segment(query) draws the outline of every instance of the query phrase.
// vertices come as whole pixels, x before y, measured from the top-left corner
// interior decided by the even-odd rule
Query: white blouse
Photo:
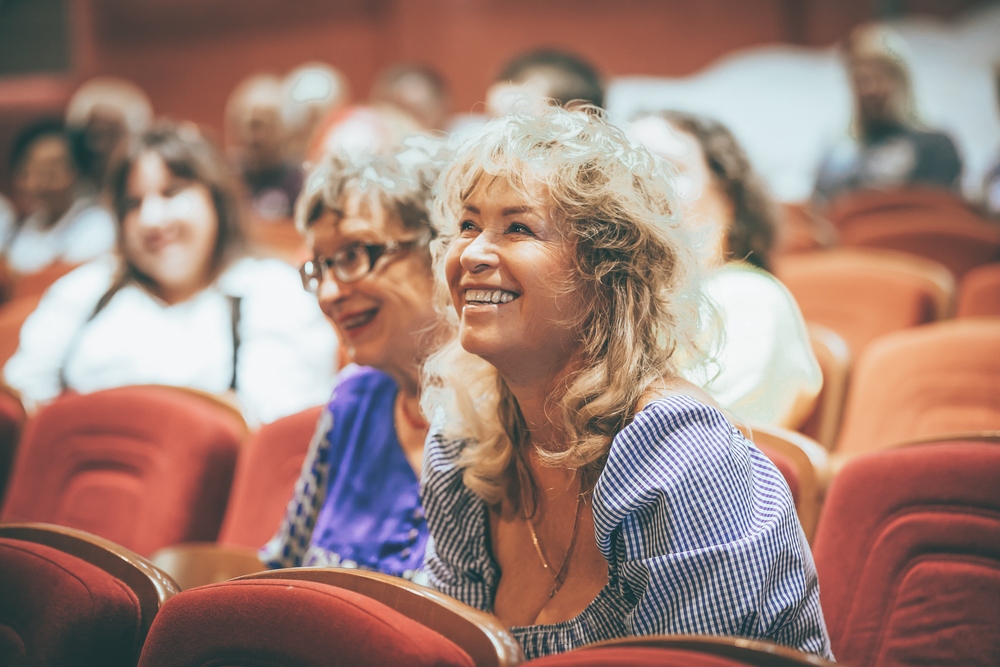
[[[743,263],[731,262],[709,274],[704,283],[704,291],[716,308],[723,335],[722,345],[715,352],[715,358],[704,367],[685,374],[687,379],[703,387],[737,418],[751,422],[797,428],[822,387],[822,372],[812,350],[805,323],[795,300],[782,283],[768,273]]]
[[[19,273],[34,273],[57,261],[76,264],[92,260],[114,249],[117,231],[114,219],[106,209],[87,198],[80,198],[72,206],[55,224],[46,227],[44,215],[36,214],[29,216],[18,230],[13,229],[13,221],[2,226],[0,232],[8,246],[5,252],[10,266]]]
[[[134,283],[122,288],[95,317],[95,306],[110,287],[118,261],[107,257],[84,265],[54,283],[21,330],[19,348],[3,369],[6,382],[20,392],[28,405],[51,401],[65,388],[84,393],[125,385],[154,383],[190,387],[214,393],[227,392],[233,379],[233,334],[231,296],[240,297],[239,338],[236,373],[236,394],[249,424],[265,423],[326,401],[331,390],[336,370],[336,336],[313,297],[303,290],[295,269],[277,260],[246,258],[235,263],[209,288],[186,301],[170,306]]]

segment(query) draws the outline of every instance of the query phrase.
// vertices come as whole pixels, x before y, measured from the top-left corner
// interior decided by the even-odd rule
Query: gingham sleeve
[[[499,571],[487,547],[486,538],[488,528],[486,504],[463,484],[462,470],[456,464],[466,441],[446,439],[432,426],[425,450],[421,488],[421,498],[426,514],[430,535],[425,556],[425,568],[430,586],[480,610],[492,612],[493,596],[499,580]]]
[[[725,420],[721,412],[687,397],[675,396],[652,402],[615,438],[605,469],[593,493],[597,543],[609,563],[623,599],[635,605],[625,618],[626,631],[635,635],[683,633],[740,636],[766,639],[802,650],[830,657],[830,646],[819,603],[819,592],[814,565],[786,483],[770,461]]]

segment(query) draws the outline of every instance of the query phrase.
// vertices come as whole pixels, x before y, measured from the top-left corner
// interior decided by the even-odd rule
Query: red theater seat
[[[472,667],[476,664],[466,651],[442,635],[367,595],[314,581],[290,579],[240,579],[183,591],[168,602],[151,627],[139,664],[143,667],[212,664],[236,666],[270,664],[323,665],[352,667],[401,665],[451,667]]]
[[[300,474],[303,462],[317,427],[317,423],[323,407],[317,406],[265,425],[246,443],[240,453],[226,514],[218,539],[221,544],[244,546],[256,549],[269,540],[277,530]]]
[[[900,667],[923,665],[943,667],[982,667],[1000,665],[1000,483],[1000,443],[955,442],[919,445],[875,453],[851,460],[832,482],[814,544],[814,555],[822,590],[822,602],[834,653],[840,661],[855,667]]]
[[[963,278],[959,289],[958,304],[956,310],[956,317],[1000,317],[1000,264],[989,264],[969,271]]]
[[[257,573],[242,577],[237,581],[282,580],[306,581],[335,587],[356,593],[380,602],[405,617],[441,635],[461,648],[477,667],[512,667],[523,662],[523,655],[519,645],[495,617],[468,606],[442,593],[399,578],[375,572],[338,568],[291,568]]]
[[[972,431],[1000,430],[1000,319],[966,319],[939,323],[890,334],[874,342],[856,362],[842,427],[834,453],[841,457],[872,451],[917,438]]]
[[[25,411],[23,405],[12,389],[0,385],[0,506],[2,506],[6,485],[9,479],[10,473],[25,417]]]
[[[278,526],[289,501],[316,428],[323,406],[317,406],[263,426],[241,449],[227,509],[217,543],[187,543],[168,546],[151,556],[152,561],[171,575],[184,590],[197,586],[218,582],[265,569],[256,554],[258,548],[272,537]]]
[[[632,637],[602,642],[565,653],[531,661],[525,664],[534,667],[800,667],[808,666],[833,667],[833,663],[824,659],[769,642],[730,637],[717,637],[689,635]]]
[[[135,664],[148,629],[162,604],[177,591],[172,582],[141,557],[107,541],[80,531],[41,524],[0,524],[0,664],[12,667],[19,665],[45,665],[49,667],[127,667]]]
[[[113,389],[86,395],[66,395],[40,411],[25,427],[0,520],[9,521],[39,521],[77,528],[99,535],[141,554],[149,554],[162,547],[176,542],[215,539],[223,516],[237,454],[243,434],[242,425],[232,413],[194,394],[168,387],[148,386]]]

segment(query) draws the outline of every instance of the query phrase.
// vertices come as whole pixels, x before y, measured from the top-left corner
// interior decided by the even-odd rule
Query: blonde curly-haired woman
[[[535,116],[511,115],[491,122],[460,149],[442,181],[437,210],[436,267],[440,291],[457,336],[426,363],[423,402],[432,422],[425,453],[421,492],[432,538],[425,562],[431,585],[506,622],[530,659],[613,637],[665,633],[725,634],[766,639],[821,655],[830,656],[814,566],[786,484],[768,459],[738,432],[704,392],[678,378],[681,365],[694,359],[701,304],[696,278],[697,261],[672,208],[671,184],[657,159],[629,141],[595,111],[572,112],[554,108]]]

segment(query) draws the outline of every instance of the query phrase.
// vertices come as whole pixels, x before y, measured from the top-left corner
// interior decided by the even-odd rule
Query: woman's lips
[[[352,337],[356,335],[369,324],[371,323],[380,310],[377,308],[357,312],[347,315],[341,316],[338,320],[339,325],[346,333]]]

